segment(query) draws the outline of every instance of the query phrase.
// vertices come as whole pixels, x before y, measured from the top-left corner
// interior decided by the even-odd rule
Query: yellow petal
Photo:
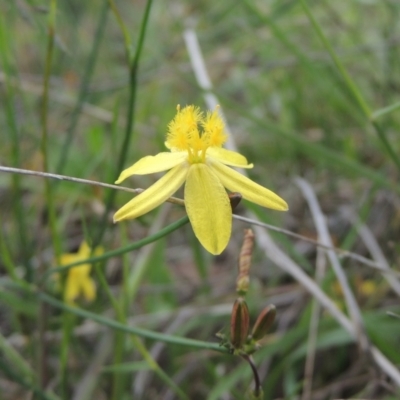
[[[94,252],[94,256],[99,256],[103,254],[104,252],[104,250],[102,246],[99,246],[95,248]]]
[[[147,156],[141,159],[134,164],[130,167],[124,170],[120,175],[118,179],[115,183],[118,184],[120,183],[128,177],[135,174],[137,175],[141,175],[165,171],[170,169],[176,166],[184,161],[187,156],[187,152],[165,152],[157,154],[156,156]]]
[[[90,273],[91,269],[91,265],[89,264],[83,264],[81,265],[76,266],[78,267],[73,267],[70,271],[71,274],[75,274],[76,280],[86,279],[86,275],[87,277]],[[83,260],[84,260],[84,258],[80,259]]]
[[[80,259],[84,259],[89,257],[91,252],[91,250],[89,246],[86,241],[83,241],[80,246],[78,252],[78,256],[79,254]]]
[[[150,211],[162,203],[174,193],[183,183],[185,181],[188,168],[185,164],[181,164],[172,169],[146,190],[134,198],[117,211],[114,216],[114,222],[120,221],[126,219],[134,219]]]
[[[211,147],[207,149],[207,155],[211,157],[216,159],[224,164],[236,167],[247,168],[252,168],[254,164],[248,164],[247,160],[244,156],[239,153],[222,148],[215,147]]]
[[[70,275],[68,275],[66,280],[64,292],[64,301],[71,304],[74,303],[75,299],[79,296],[79,288],[74,279],[72,279]]]
[[[265,207],[277,210],[284,211],[288,210],[288,206],[286,202],[276,194],[251,180],[243,175],[217,161],[211,161],[211,167],[222,183],[227,189],[233,192],[240,192],[243,198]]]
[[[80,260],[80,257],[75,254],[67,253],[63,253],[65,254],[60,255],[59,261],[60,265],[66,265]]]
[[[85,278],[87,279],[81,281],[81,290],[84,297],[87,301],[92,301],[95,299],[96,293],[96,287],[94,281],[89,277]]]
[[[198,239],[205,248],[211,253],[215,255],[220,254],[226,247],[230,238],[232,226],[232,212],[228,196],[224,188],[212,170],[205,164],[194,164],[189,168],[185,188],[185,207],[195,234]]]

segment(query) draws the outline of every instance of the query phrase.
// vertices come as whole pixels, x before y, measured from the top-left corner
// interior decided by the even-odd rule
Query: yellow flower
[[[81,293],[87,301],[93,301],[96,295],[96,288],[94,280],[90,277],[91,265],[89,264],[83,264],[70,268],[68,271],[64,291],[64,301],[70,304],[74,304],[75,301]],[[60,264],[65,265],[86,259],[91,256],[91,249],[85,241],[81,244],[77,253],[62,254],[60,257]],[[95,255],[99,255],[103,253],[102,248],[96,248],[94,254]]]
[[[152,210],[174,194],[186,180],[184,198],[186,211],[196,236],[204,247],[212,254],[220,254],[228,244],[232,227],[232,211],[226,189],[233,192],[240,192],[243,198],[265,207],[283,211],[288,209],[287,203],[273,192],[261,186],[229,167],[252,168],[254,164],[249,164],[243,155],[221,147],[226,140],[223,121],[216,110],[205,115],[196,107],[192,105],[181,109],[178,105],[176,117],[169,124],[165,145],[171,152],[162,152],[154,156],[146,156],[122,172],[116,183],[120,183],[131,175],[141,175],[171,170],[146,190],[127,203],[114,214],[114,222],[136,218]]]

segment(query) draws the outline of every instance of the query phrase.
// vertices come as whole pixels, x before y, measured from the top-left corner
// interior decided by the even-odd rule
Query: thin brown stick
[[[380,271],[397,276],[400,276],[400,272],[394,271],[390,269],[385,269],[381,263],[374,261],[356,253],[346,250],[327,245],[321,242],[290,231],[283,228],[278,227],[258,221],[254,219],[241,216],[237,215],[233,215],[234,219],[240,220],[247,223],[265,228],[298,239],[312,244],[322,249],[327,250],[332,250],[336,252],[340,257],[345,258],[345,257],[353,259],[361,263],[366,265],[371,268],[376,269]]]
[[[10,173],[18,173],[18,174],[35,176],[45,178],[55,179],[63,181],[68,181],[81,184],[85,184],[95,186],[99,186],[128,192],[138,194],[144,191],[144,189],[138,188],[134,189],[116,185],[104,183],[102,182],[84,179],[62,175],[37,171],[8,167],[4,166],[0,166],[0,171]],[[175,197],[171,197],[165,201],[175,204],[180,205],[184,205],[184,201],[181,199]]]
[[[384,265],[353,252],[334,247],[328,246],[318,241],[295,233],[285,229],[261,222],[257,220],[234,214],[233,218],[253,225],[260,226],[265,228],[312,244],[325,250],[332,250],[339,254],[340,257],[345,257],[353,259],[371,268],[393,275],[400,277],[400,272],[386,269]],[[64,181],[103,187],[138,194],[144,191],[144,189],[138,188],[134,189],[123,186],[116,185],[90,180],[63,175],[23,169],[4,166],[0,166],[0,172],[14,173]],[[176,197],[171,197],[165,201],[178,205],[184,206],[184,200]]]

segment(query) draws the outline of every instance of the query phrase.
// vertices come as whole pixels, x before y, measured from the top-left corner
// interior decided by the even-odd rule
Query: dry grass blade
[[[142,398],[142,397],[146,390],[153,373],[153,371],[149,370],[138,371],[132,383],[132,393],[135,398]],[[173,334],[193,315],[189,310],[182,309],[175,318],[164,330],[164,332],[169,334]],[[166,346],[165,343],[159,342],[154,344],[150,350],[150,354],[153,359],[157,361],[159,360]]]
[[[96,390],[103,367],[112,353],[113,345],[113,338],[111,332],[108,331],[103,334],[98,343],[94,352],[95,355],[93,359],[83,375],[81,380],[76,386],[73,394],[71,398],[73,400],[84,400],[89,398],[93,398]]]
[[[400,273],[391,269],[384,268],[384,264],[380,263],[377,258],[375,261],[353,252],[332,246],[328,246],[321,242],[313,239],[293,232],[286,229],[282,228],[239,215],[233,215],[233,218],[239,220],[246,222],[252,225],[256,225],[267,229],[276,232],[281,233],[293,238],[310,243],[314,245],[319,248],[327,250],[331,250],[337,253],[340,258],[350,258],[355,260],[371,268],[381,271],[390,276],[390,275],[399,277]]]
[[[332,267],[343,291],[344,297],[357,334],[358,343],[363,351],[369,351],[369,340],[366,333],[364,324],[360,310],[343,269],[334,251],[328,250],[326,252]],[[312,216],[317,229],[319,239],[324,244],[328,246],[333,246],[332,241],[327,227],[326,220],[323,214],[314,191],[309,183],[303,179],[297,178],[295,181],[301,190],[309,206]]]
[[[346,213],[348,217],[352,222],[354,224],[357,231],[374,260],[381,265],[384,270],[389,273],[383,273],[383,275],[395,293],[400,297],[400,283],[397,278],[390,274],[392,270],[389,265],[376,239],[369,228],[364,224],[349,210],[347,210]]]
[[[316,347],[318,334],[319,318],[321,310],[321,306],[318,301],[314,301],[312,307],[309,329],[309,334],[307,346],[307,353],[304,371],[304,384],[302,396],[302,400],[307,400],[311,398],[314,367],[315,363]],[[315,280],[318,285],[320,285],[324,277],[326,269],[326,258],[322,249],[319,248],[317,252]]]
[[[257,242],[267,256],[277,265],[293,277],[310,292],[323,307],[328,310],[341,326],[350,333],[350,335],[356,339],[356,333],[352,323],[338,308],[335,304],[304,271],[279,248],[268,234],[261,228],[256,227]],[[400,371],[394,366],[392,362],[385,357],[380,350],[371,345],[371,353],[374,360],[379,367],[394,381],[396,385],[400,387]]]

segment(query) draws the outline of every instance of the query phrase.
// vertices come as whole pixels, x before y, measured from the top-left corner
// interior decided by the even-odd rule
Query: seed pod
[[[244,295],[247,293],[249,285],[249,269],[250,271],[252,253],[254,245],[254,234],[251,229],[246,229],[244,232],[244,238],[242,247],[240,252],[239,259],[239,274],[237,278],[236,285],[236,289],[239,295]]]
[[[241,348],[244,344],[247,338],[249,329],[249,313],[247,305],[245,301],[241,296],[235,302],[233,306],[231,317],[231,341],[234,348],[237,349]]]
[[[274,305],[270,305],[265,308],[261,312],[256,321],[252,330],[252,338],[256,341],[261,340],[267,333],[267,332],[272,325],[275,319],[276,315],[276,309]]]

